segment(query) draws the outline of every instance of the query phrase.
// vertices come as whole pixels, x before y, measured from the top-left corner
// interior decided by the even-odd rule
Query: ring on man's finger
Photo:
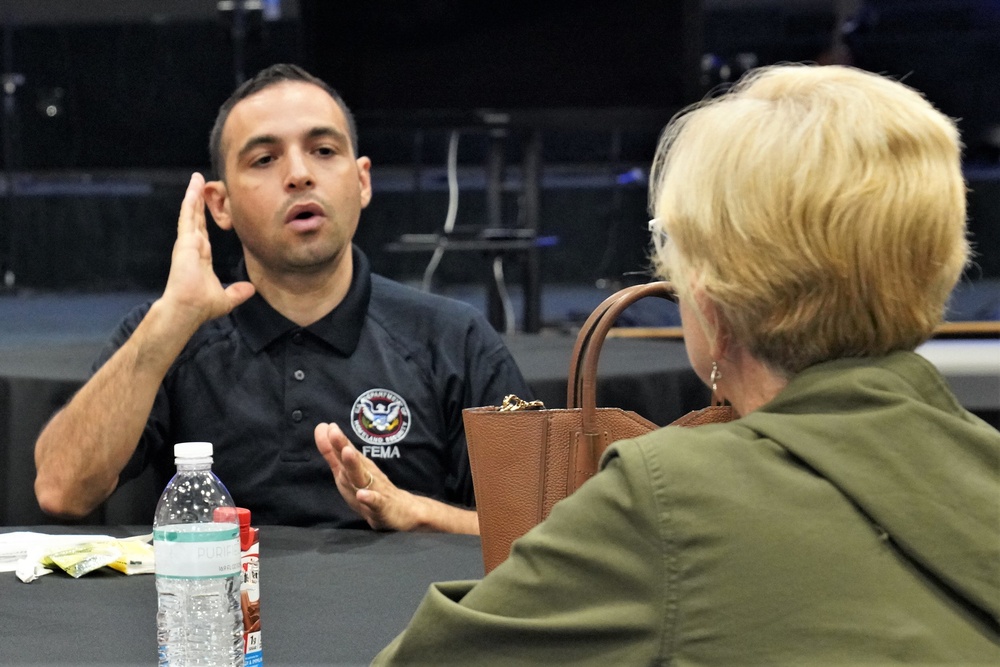
[[[366,475],[368,476],[368,480],[364,487],[358,487],[352,484],[355,491],[366,490],[371,488],[374,482],[374,477],[370,471],[366,471]]]

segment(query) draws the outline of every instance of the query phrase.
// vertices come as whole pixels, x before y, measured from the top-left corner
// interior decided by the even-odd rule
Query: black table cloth
[[[483,573],[479,538],[474,536],[261,526],[261,616],[264,663],[269,666],[358,665],[366,664],[405,627],[430,583],[437,581],[481,578]],[[22,583],[13,572],[0,573],[0,665],[154,665],[156,658],[156,596],[154,575],[124,575],[105,567],[76,580],[58,570],[29,584]],[[45,527],[2,530],[36,530],[40,532],[126,535],[148,532],[150,527]]]

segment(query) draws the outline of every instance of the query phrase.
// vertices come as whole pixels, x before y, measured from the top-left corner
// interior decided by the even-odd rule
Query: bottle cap
[[[175,458],[209,458],[213,456],[213,445],[209,442],[186,442],[174,444],[174,454]]]
[[[251,516],[250,510],[242,507],[226,507],[217,507],[213,512],[213,519],[215,522],[232,523],[237,523],[242,530],[250,526]]]

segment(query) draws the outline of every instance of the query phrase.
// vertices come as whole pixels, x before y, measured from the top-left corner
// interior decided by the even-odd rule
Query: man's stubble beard
[[[247,220],[239,206],[232,206],[233,228],[242,247],[245,259],[248,263],[252,261],[265,271],[278,274],[288,274],[311,275],[322,273],[335,267],[345,253],[350,251],[351,239],[347,229],[335,222],[328,205],[321,201],[326,221],[323,229],[305,235],[316,239],[312,244],[308,238],[297,244],[285,246],[287,252],[282,252],[283,244],[273,243],[258,233],[242,234],[238,231],[243,225],[235,220]],[[275,215],[269,223],[274,229],[282,229],[284,224],[284,216],[289,207],[284,205]]]

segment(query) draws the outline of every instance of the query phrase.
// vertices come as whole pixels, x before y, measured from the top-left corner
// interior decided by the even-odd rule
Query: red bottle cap
[[[241,507],[237,508],[231,507],[221,507],[215,509],[213,513],[213,518],[215,522],[226,523],[239,523],[241,547],[244,551],[256,540],[257,529],[250,529],[251,514],[250,510]]]
[[[231,523],[237,523],[241,529],[249,528],[251,517],[250,510],[240,507],[219,507],[214,510],[213,515],[214,522]]]

